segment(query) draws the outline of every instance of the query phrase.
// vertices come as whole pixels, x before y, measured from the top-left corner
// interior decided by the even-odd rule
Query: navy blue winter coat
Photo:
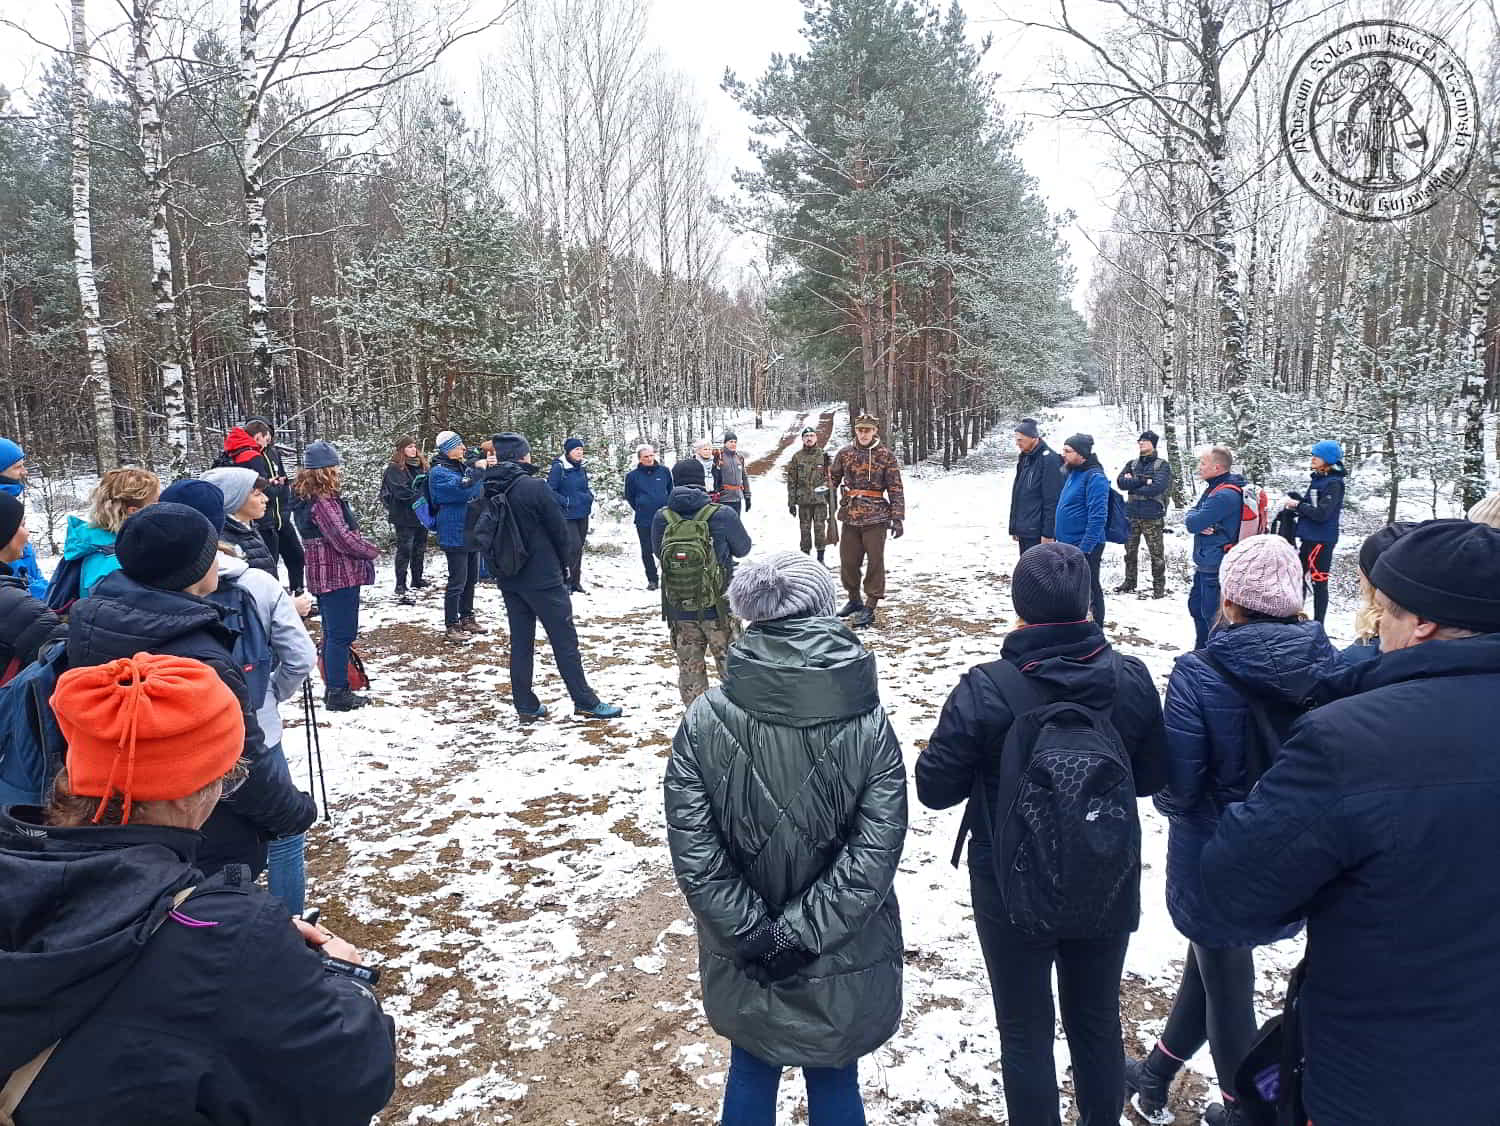
[[[1332,468],[1327,473],[1313,474],[1307,490],[1295,510],[1298,516],[1295,536],[1304,541],[1334,545],[1339,537],[1341,512],[1345,490],[1345,475],[1342,469]]]
[[[1055,538],[1055,515],[1062,487],[1063,464],[1060,455],[1050,449],[1045,442],[1040,442],[1031,453],[1018,455],[1015,481],[1012,490],[1008,534],[1026,539]]]
[[[1193,561],[1197,570],[1216,574],[1228,549],[1238,541],[1245,483],[1245,479],[1238,474],[1224,473],[1205,482],[1205,490],[1197,503],[1184,516],[1185,529],[1193,535]],[[1211,528],[1211,534],[1203,533]],[[1231,485],[1237,488],[1224,488]]]
[[[395,1074],[393,1028],[373,994],[351,979],[326,973],[322,960],[297,934],[282,903],[251,883],[244,869],[236,866],[207,881],[193,868],[201,835],[188,829],[150,826],[43,828],[34,811],[13,810],[26,820],[0,814],[0,1076],[5,1076],[55,1041],[62,1040],[16,1112],[17,1126],[152,1126],[193,1123],[199,1126],[365,1126],[392,1096]],[[198,889],[169,916],[176,891]]]
[[[1305,915],[1308,920],[1306,976],[1302,994],[1306,1109],[1317,1126],[1493,1126],[1500,1118],[1493,1077],[1500,1074],[1500,882],[1495,878],[1500,849],[1500,760],[1496,742],[1496,701],[1500,699],[1500,633],[1460,640],[1428,642],[1355,666],[1322,683],[1324,704],[1299,721],[1278,760],[1245,802],[1228,808],[1202,859],[1205,884],[1226,917],[1241,927],[1271,927]]]
[[[475,550],[467,538],[466,517],[469,502],[479,496],[483,489],[485,472],[445,456],[435,460],[429,472],[428,488],[433,503],[437,505],[436,530],[439,547],[449,550]]]
[[[639,464],[625,476],[624,496],[634,513],[634,521],[637,525],[649,527],[658,511],[666,505],[673,488],[671,470],[659,462],[649,468]]]
[[[1105,543],[1110,488],[1108,479],[1097,461],[1091,458],[1084,466],[1066,470],[1055,518],[1056,540],[1073,545],[1086,554]]]
[[[1355,641],[1340,651],[1339,655],[1341,667],[1347,667],[1378,659],[1381,653],[1380,642],[1378,636],[1365,641]]]
[[[558,458],[553,460],[546,483],[553,492],[566,520],[584,519],[590,516],[594,499],[590,486],[588,473],[585,463],[574,464],[565,458]]]
[[[742,558],[752,550],[752,541],[738,514],[733,508],[721,505],[708,521],[714,549],[726,583],[732,577],[736,558]],[[685,519],[690,518],[712,501],[704,490],[693,486],[683,486],[672,489],[667,506],[656,513],[651,526],[652,552],[660,558],[666,527],[666,510],[670,509]],[[717,619],[717,611],[711,607],[699,612],[685,612],[675,616],[686,620]]]
[[[1116,678],[1110,645],[1096,624],[1087,623],[1030,626],[1008,633],[1002,647],[1003,659],[1019,666],[1025,675],[1039,682],[1051,700],[1075,702],[1111,712],[1112,721],[1130,756],[1137,795],[1148,796],[1164,784],[1165,735],[1160,700],[1148,670],[1137,657],[1122,657]],[[946,702],[927,747],[920,754],[914,771],[919,801],[928,808],[945,809],[972,798],[978,785],[986,786],[987,806],[993,812],[998,802],[999,752],[1015,716],[1010,707],[981,665],[964,674]],[[970,820],[969,866],[972,874],[993,879],[992,831],[975,805]],[[1113,933],[1133,931],[1139,923],[1139,878],[1129,894],[1121,897],[1106,928]]]
[[[118,570],[99,580],[88,597],[76,602],[70,611],[66,656],[69,667],[95,666],[143,652],[193,658],[210,666],[240,702],[245,722],[245,757],[249,764],[249,777],[232,797],[219,803],[203,830],[205,841],[196,858],[200,868],[211,873],[228,863],[245,864],[258,874],[265,866],[265,840],[306,831],[317,815],[311,796],[296,789],[285,769],[270,758],[254,710],[260,701],[251,701],[244,671],[230,654],[237,634],[223,623],[224,609],[207,599],[145,586]]]
[[[1155,796],[1155,805],[1169,820],[1166,891],[1168,909],[1179,932],[1193,942],[1212,947],[1245,947],[1278,941],[1300,930],[1300,924],[1240,927],[1222,917],[1202,885],[1200,855],[1228,804],[1244,800],[1250,789],[1246,773],[1253,723],[1243,694],[1197,652],[1178,657],[1166,691],[1167,786]],[[1213,633],[1205,649],[1258,696],[1283,739],[1321,678],[1337,668],[1337,655],[1318,622],[1289,624],[1250,622]]]
[[[1171,487],[1172,471],[1169,462],[1157,455],[1139,457],[1128,462],[1117,478],[1116,485],[1127,494],[1126,513],[1128,518],[1136,520],[1151,520],[1164,519],[1166,512],[1165,498]]]

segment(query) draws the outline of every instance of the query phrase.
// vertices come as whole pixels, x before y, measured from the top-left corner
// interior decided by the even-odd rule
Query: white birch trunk
[[[251,341],[255,393],[268,401],[273,391],[273,350],[269,324],[268,291],[269,240],[263,179],[264,173],[260,123],[261,109],[258,31],[260,0],[240,0],[240,58],[239,89],[242,105],[242,154],[247,270],[246,278],[247,318]]]
[[[71,200],[75,274],[78,287],[88,361],[88,382],[93,400],[98,466],[101,472],[114,467],[119,460],[105,335],[101,320],[99,295],[92,258],[91,195],[90,93],[88,87],[88,46],[84,0],[71,0],[72,137]]]
[[[1486,486],[1484,455],[1484,399],[1488,345],[1488,322],[1497,269],[1497,226],[1500,222],[1500,143],[1492,129],[1489,141],[1489,162],[1485,190],[1480,207],[1480,243],[1474,259],[1474,282],[1469,331],[1473,350],[1472,360],[1466,369],[1459,400],[1462,422],[1463,458],[1461,484],[1461,503],[1465,511],[1484,497]]]

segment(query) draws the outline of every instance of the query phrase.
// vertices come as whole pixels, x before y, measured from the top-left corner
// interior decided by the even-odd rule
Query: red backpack
[[[1270,528],[1269,509],[1269,497],[1265,490],[1257,486],[1249,485],[1243,487],[1233,484],[1224,484],[1214,489],[1213,493],[1230,490],[1240,493],[1242,498],[1239,524],[1236,537],[1224,545],[1223,551],[1227,552],[1240,542],[1254,536],[1266,533]]]

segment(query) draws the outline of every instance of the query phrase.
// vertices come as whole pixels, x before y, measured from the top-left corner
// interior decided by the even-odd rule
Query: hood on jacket
[[[90,524],[80,516],[70,515],[68,519],[63,558],[68,560],[79,559],[89,554],[113,548],[117,538],[116,534]]]
[[[258,454],[263,452],[256,438],[248,433],[243,427],[234,427],[227,433],[224,444],[224,451],[237,461],[240,455],[247,452]]]
[[[712,503],[711,497],[704,489],[694,486],[675,486],[669,495],[667,506],[670,510],[684,517],[691,517],[707,504]]]
[[[238,555],[230,555],[221,550],[217,554],[218,573],[221,579],[237,580],[250,570],[249,562]]]
[[[1269,698],[1300,705],[1309,695],[1315,685],[1335,664],[1337,655],[1321,624],[1313,621],[1295,623],[1251,622],[1220,630],[1211,635],[1205,649],[1236,677]]]
[[[6,478],[0,480],[0,493],[4,493],[13,497],[20,498],[25,490],[25,486],[23,482]]]
[[[535,475],[539,470],[534,464],[509,460],[503,460],[494,467],[486,471],[485,483],[496,482],[503,489],[508,489],[518,478]]]
[[[1071,701],[1096,709],[1108,709],[1113,706],[1117,693],[1117,680],[1113,661],[1106,659],[1112,650],[1098,626],[1091,622],[1035,625],[1015,630],[1006,636],[1001,649],[1005,659],[1016,664],[1026,676],[1035,678],[1054,699]]]
[[[729,648],[724,692],[734,704],[759,719],[782,726],[807,727],[866,714],[879,705],[875,656],[864,649],[852,631],[835,619],[808,616],[754,624]]]
[[[169,910],[174,893],[190,885],[196,875],[190,867],[200,836],[191,830],[144,826],[45,830],[4,813],[0,816],[0,958],[0,1074],[7,1074],[77,1027],[112,991],[136,961],[155,927]]]
[[[77,602],[70,610],[69,657],[90,657],[95,664],[139,651],[151,651],[153,646],[196,631],[207,630],[229,648],[237,635],[222,623],[223,611],[215,604],[187,593],[161,590],[137,582],[120,570],[101,578],[88,597]],[[97,650],[102,646],[110,655],[104,656]]]

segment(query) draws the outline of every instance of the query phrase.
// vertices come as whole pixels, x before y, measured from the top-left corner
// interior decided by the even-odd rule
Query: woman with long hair
[[[305,547],[308,591],[316,596],[322,620],[325,703],[330,710],[345,711],[364,706],[369,700],[352,692],[347,675],[350,649],[358,634],[360,586],[374,584],[374,561],[380,549],[361,534],[359,521],[340,494],[341,458],[335,446],[322,440],[309,443],[293,487],[297,500],[292,514]]]
[[[410,605],[414,602],[409,594],[407,578],[409,569],[411,589],[421,589],[428,585],[423,578],[428,532],[416,516],[412,506],[419,498],[419,484],[429,469],[428,461],[420,451],[416,438],[404,437],[397,442],[383,476],[379,498],[385,508],[396,537],[395,560],[396,596],[401,605]]]
[[[121,467],[106,472],[92,492],[86,518],[69,516],[63,556],[65,560],[80,559],[81,567],[78,596],[85,597],[100,579],[119,568],[114,549],[116,538],[126,518],[161,498],[161,482],[154,472],[136,467]]]

